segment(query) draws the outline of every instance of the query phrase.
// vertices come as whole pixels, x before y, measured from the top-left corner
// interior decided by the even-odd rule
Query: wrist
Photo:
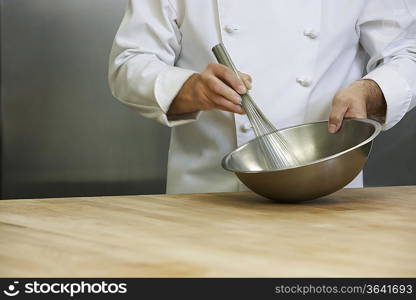
[[[362,86],[362,88],[366,103],[366,108],[368,117],[384,122],[386,114],[387,108],[387,104],[383,93],[381,89],[378,84],[374,81],[370,79],[363,79],[356,82]]]
[[[194,83],[197,78],[200,74],[194,74],[189,77],[173,100],[166,115],[176,115],[196,112],[199,110],[194,100],[193,89],[194,91]]]

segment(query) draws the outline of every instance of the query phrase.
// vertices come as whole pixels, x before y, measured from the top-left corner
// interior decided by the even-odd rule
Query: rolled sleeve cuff
[[[406,81],[399,73],[394,65],[386,64],[378,67],[366,75],[363,79],[369,79],[375,81],[381,89],[384,95],[387,105],[386,119],[383,125],[383,130],[387,130],[391,128],[399,122],[407,112],[411,103],[412,95],[411,89]]]
[[[181,68],[172,66],[169,66],[159,74],[156,80],[154,91],[155,97],[158,104],[163,113],[159,119],[160,122],[170,127],[181,125],[191,122],[195,121],[199,118],[200,112],[195,112],[186,114],[171,116],[167,116],[167,113],[172,102],[188,78],[196,72],[191,70]]]

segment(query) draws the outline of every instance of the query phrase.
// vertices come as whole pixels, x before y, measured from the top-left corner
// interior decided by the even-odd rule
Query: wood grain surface
[[[239,193],[127,196],[25,200],[0,200],[0,277],[53,277],[57,276],[74,277],[230,277],[297,277],[310,276],[315,277],[350,276],[389,277],[416,276],[416,187],[388,187],[384,188],[345,189],[324,198],[301,204],[278,204],[249,192]]]

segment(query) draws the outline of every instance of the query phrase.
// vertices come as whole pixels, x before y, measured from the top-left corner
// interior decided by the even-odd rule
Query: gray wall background
[[[168,129],[141,117],[112,98],[107,85],[107,60],[112,41],[122,17],[127,0],[0,0],[1,16],[1,173],[1,198],[48,197],[130,194],[163,193],[165,189],[166,166],[169,137]],[[416,184],[416,111],[413,111],[397,126],[377,139],[371,158],[365,170],[365,183],[369,186]]]
[[[107,83],[107,63],[111,44],[124,12],[125,0],[1,0],[2,19],[1,23],[2,83],[2,198],[151,193],[163,193],[164,189],[169,131],[156,123],[142,118],[133,111],[112,98]]]

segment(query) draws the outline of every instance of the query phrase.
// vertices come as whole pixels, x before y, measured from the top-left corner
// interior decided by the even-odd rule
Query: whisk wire
[[[250,95],[248,93],[241,95],[242,101],[241,104],[251,124],[255,134],[258,139],[261,152],[266,168],[272,170],[293,166],[299,163],[290,146],[286,139],[267,118],[256,104]],[[223,64],[231,68],[239,78],[238,72],[236,68],[223,44],[222,43],[212,48],[212,50],[219,63]]]

